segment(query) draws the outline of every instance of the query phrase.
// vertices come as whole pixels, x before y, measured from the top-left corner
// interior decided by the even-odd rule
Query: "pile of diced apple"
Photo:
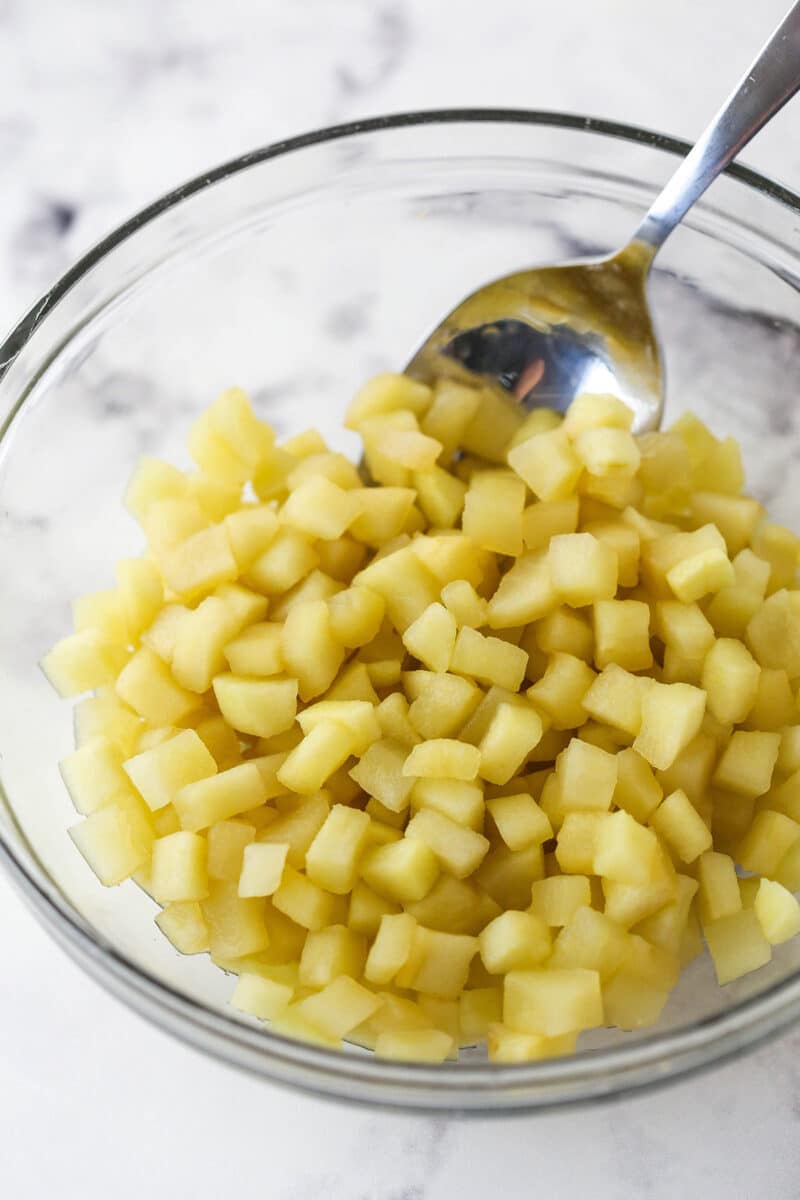
[[[62,696],[75,696],[76,749],[60,766],[81,822],[69,832],[104,885],[133,878],[161,906],[155,922],[182,954],[204,953],[237,978],[232,1004],[284,1034],[338,1047],[344,1038],[390,1058],[441,1061],[484,1039],[492,1061],[511,1063],[570,1053],[581,1031],[601,1026],[635,1029],[656,1022],[682,969],[707,946],[722,985],[768,962],[773,947],[800,932],[800,603],[797,539],[744,493],[739,449],[687,413],[666,432],[633,437],[628,409],[612,396],[580,396],[563,419],[548,409],[524,413],[494,392],[441,380],[433,389],[399,375],[369,381],[352,403],[345,423],[363,437],[365,476],[312,429],[279,444],[239,389],[226,391],[190,431],[191,473],[148,458],[135,469],[125,500],[148,540],[144,557],[117,563],[115,586],[74,603],[74,631],[45,656],[44,671]]]

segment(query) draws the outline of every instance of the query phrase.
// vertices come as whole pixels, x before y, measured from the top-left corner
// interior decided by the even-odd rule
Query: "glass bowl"
[[[769,967],[720,990],[706,959],[690,966],[657,1028],[637,1034],[595,1033],[575,1057],[516,1066],[495,1066],[469,1054],[459,1063],[429,1066],[385,1062],[355,1048],[341,1054],[284,1039],[225,1006],[233,981],[204,959],[179,956],[153,925],[153,902],[131,882],[109,891],[96,881],[65,833],[75,819],[56,765],[72,746],[71,705],[58,701],[36,666],[43,652],[70,628],[70,598],[110,584],[113,560],[140,549],[139,536],[120,504],[126,477],[143,452],[187,463],[184,440],[191,421],[224,385],[241,384],[282,436],[317,425],[335,447],[353,455],[357,448],[339,423],[351,392],[372,372],[399,367],[443,313],[475,286],[512,269],[608,250],[622,244],[687,145],[649,132],[577,116],[517,111],[415,113],[338,127],[258,150],[192,181],[149,207],[99,244],[41,299],[0,348],[0,662],[0,859],[54,939],[97,980],[136,1010],[189,1043],[266,1078],[342,1099],[410,1109],[489,1114],[589,1101],[666,1081],[741,1052],[787,1026],[800,1015],[800,940],[780,948]],[[797,367],[800,362],[800,197],[738,166],[724,176],[668,242],[652,276],[651,295],[668,367],[668,421],[685,406],[743,442],[749,483],[780,520],[799,528]]]

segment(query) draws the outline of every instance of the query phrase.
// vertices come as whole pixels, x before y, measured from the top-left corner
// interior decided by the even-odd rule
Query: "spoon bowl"
[[[563,412],[579,392],[612,393],[623,399],[634,412],[634,430],[640,433],[659,426],[664,398],[662,358],[645,295],[646,275],[654,253],[644,244],[637,241],[615,256],[585,260],[511,274],[469,295],[441,323],[408,364],[406,373],[427,383],[444,376],[501,387],[526,408],[545,406]]]

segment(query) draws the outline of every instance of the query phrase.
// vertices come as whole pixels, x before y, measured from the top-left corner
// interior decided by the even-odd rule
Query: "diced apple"
[[[505,976],[503,1015],[503,1023],[512,1029],[524,1033],[537,1033],[552,1037],[598,1026],[603,1023],[603,1008],[599,973],[582,968],[511,971]]]

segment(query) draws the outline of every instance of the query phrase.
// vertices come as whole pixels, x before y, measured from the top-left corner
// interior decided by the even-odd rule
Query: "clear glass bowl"
[[[72,744],[71,706],[56,699],[35,665],[44,651],[70,627],[70,598],[110,584],[113,559],[141,548],[137,532],[120,504],[125,479],[142,452],[186,462],[185,435],[192,419],[226,384],[242,384],[282,436],[317,425],[336,447],[355,454],[352,437],[338,427],[348,396],[371,372],[400,366],[439,317],[476,285],[511,270],[620,246],[687,145],[637,129],[553,113],[479,111],[412,114],[331,129],[260,150],[212,171],[152,205],[96,247],[35,306],[0,348],[0,662],[0,858],[50,933],[91,975],[135,1009],[190,1043],[262,1076],[342,1099],[408,1108],[488,1114],[584,1102],[668,1080],[740,1052],[787,1026],[800,1015],[800,941],[781,947],[770,967],[719,990],[707,961],[699,960],[687,971],[658,1028],[636,1036],[602,1032],[566,1060],[505,1067],[474,1059],[432,1067],[385,1062],[357,1049],[340,1054],[285,1040],[225,1006],[233,982],[205,959],[179,957],[153,925],[153,903],[131,883],[110,891],[99,886],[65,832],[75,819],[56,767]],[[800,362],[800,198],[749,171],[735,167],[670,240],[657,262],[650,291],[669,366],[667,420],[686,406],[743,442],[750,484],[780,519],[799,528],[797,367]]]

